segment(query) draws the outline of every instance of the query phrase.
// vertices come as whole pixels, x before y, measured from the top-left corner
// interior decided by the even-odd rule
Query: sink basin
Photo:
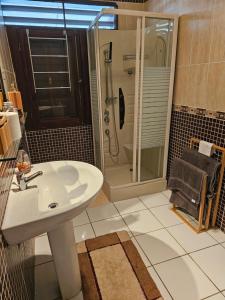
[[[47,232],[54,260],[62,296],[63,299],[72,299],[80,290],[81,286],[78,259],[74,245],[75,242],[73,230],[72,219],[81,213],[95,197],[101,189],[103,182],[103,176],[100,170],[89,164],[76,161],[56,161],[33,165],[32,172],[42,171],[44,175],[34,178],[28,185],[29,188],[23,191],[19,191],[17,187],[13,185],[10,191],[2,226],[2,232],[8,244],[12,245],[17,244],[43,233]]]
[[[43,171],[43,175],[36,178],[28,184],[29,189],[20,192],[13,184],[10,192],[2,227],[3,234],[8,244],[17,244],[45,232],[47,232],[55,228],[61,223],[72,219],[81,213],[95,197],[101,188],[103,181],[102,173],[95,167],[86,163],[74,161],[57,161],[45,163],[37,164],[33,166],[32,173],[39,171]]]

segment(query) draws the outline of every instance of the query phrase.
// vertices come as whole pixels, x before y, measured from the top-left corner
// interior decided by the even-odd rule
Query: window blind
[[[32,26],[55,27],[61,28],[65,27],[70,28],[88,28],[99,12],[104,8],[115,8],[114,3],[100,4],[75,3],[56,1],[45,1],[23,0],[1,0],[4,22],[6,25],[25,26]],[[99,28],[110,29],[115,29],[117,25],[116,22],[116,17],[113,15],[104,15],[99,22]]]

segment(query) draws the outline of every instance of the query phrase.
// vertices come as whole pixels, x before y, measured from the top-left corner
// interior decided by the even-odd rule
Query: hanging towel
[[[170,199],[170,202],[176,205],[180,210],[184,211],[195,218],[198,219],[199,213],[199,207],[194,204],[186,197],[180,192],[172,192]]]
[[[213,144],[205,141],[200,141],[199,144],[199,148],[198,152],[210,157],[212,154],[212,148]]]
[[[220,169],[221,167],[221,163],[214,159],[203,154],[198,152],[198,151],[191,149],[185,149],[182,156],[182,159],[189,163],[206,172],[208,176],[207,179],[207,193],[208,197],[213,197],[216,191]]]
[[[182,193],[185,197],[189,199],[189,201],[195,205],[195,206],[199,206],[199,205],[201,201],[201,193],[203,188],[204,178],[205,177],[207,177],[207,173],[204,171],[191,164],[190,163],[178,158],[175,158],[172,168],[171,173],[168,184],[168,187],[173,191],[178,191]]]

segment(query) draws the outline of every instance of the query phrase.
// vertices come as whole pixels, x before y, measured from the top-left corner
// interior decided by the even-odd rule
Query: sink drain
[[[58,203],[56,202],[52,202],[54,203],[51,203],[47,206],[51,209],[53,209],[57,207],[58,205]]]

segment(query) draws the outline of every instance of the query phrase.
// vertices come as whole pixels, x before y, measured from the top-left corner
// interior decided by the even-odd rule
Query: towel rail
[[[177,209],[175,203],[171,209],[179,218],[196,232],[198,233],[203,231],[208,230],[209,226],[215,227],[219,205],[220,196],[222,185],[224,173],[225,165],[225,148],[221,147],[217,145],[213,144],[212,148],[213,152],[212,157],[217,160],[221,163],[221,167],[218,180],[218,185],[217,187],[214,207],[213,204],[213,199],[211,198],[208,199],[208,203],[205,220],[203,225],[204,212],[206,203],[206,196],[207,178],[204,178],[203,189],[201,195],[201,202],[199,210],[199,216],[197,224],[184,213]],[[193,137],[190,139],[189,148],[198,150],[200,139]],[[213,208],[213,213],[211,212]],[[209,223],[211,219],[211,224]]]

